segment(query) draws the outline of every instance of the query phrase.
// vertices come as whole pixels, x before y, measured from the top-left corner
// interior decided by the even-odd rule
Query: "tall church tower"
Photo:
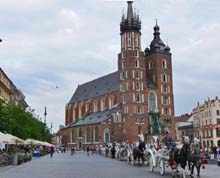
[[[151,94],[155,93],[156,103],[155,107],[159,109],[160,115],[160,122],[165,125],[168,129],[168,131],[173,138],[175,138],[175,131],[174,108],[173,86],[172,67],[172,60],[169,46],[164,44],[160,37],[160,28],[156,22],[153,35],[154,37],[150,45],[150,48],[146,48],[145,51],[145,57],[147,74],[150,81],[151,81],[155,84],[157,89],[152,92]],[[151,107],[150,101],[152,100],[153,96],[154,95],[149,95],[149,111],[150,111],[155,108]],[[150,93],[150,91],[147,92]]]
[[[121,51],[118,55],[118,67],[120,83],[120,95],[121,107],[123,114],[123,121],[122,126],[123,138],[127,140],[134,139],[137,135],[141,133],[145,134],[147,118],[147,108],[146,85],[146,64],[145,60],[144,53],[141,49],[141,22],[139,18],[139,15],[135,13],[132,6],[133,2],[128,0],[127,15],[123,14],[120,26],[121,38]]]

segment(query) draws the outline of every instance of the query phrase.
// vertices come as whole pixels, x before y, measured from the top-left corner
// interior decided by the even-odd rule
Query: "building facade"
[[[11,92],[10,87],[11,89],[11,82],[10,80],[2,69],[0,67],[0,98],[5,101],[8,102],[10,101]]]
[[[180,116],[175,116],[175,120],[176,124],[175,123],[176,135],[176,140],[181,142],[182,144],[184,140],[183,141],[183,136],[188,136],[190,139],[190,141],[193,141],[194,139],[193,121],[193,117],[192,114],[184,114]]]
[[[203,104],[201,104],[197,103],[197,105],[193,110],[193,118],[194,136],[198,138],[199,138],[201,143],[203,147],[207,147],[220,146],[220,101],[217,96],[216,98],[212,100],[211,101],[209,97],[207,101],[206,99]]]
[[[17,105],[19,104],[20,105],[24,106],[25,108],[29,106],[28,105],[26,101],[25,102],[25,97],[21,91],[22,90],[17,89],[17,88],[9,78],[4,71],[0,68],[0,99],[4,100],[6,103],[11,102]]]
[[[153,134],[163,135],[165,131],[169,131],[171,136],[175,137],[174,103],[173,92],[172,63],[170,48],[164,44],[160,37],[160,28],[157,23],[154,28],[153,39],[149,47],[142,51],[141,46],[141,22],[138,14],[134,12],[132,5],[133,1],[128,1],[127,14],[123,14],[120,25],[121,45],[121,50],[118,56],[118,71],[78,86],[75,92],[66,107],[65,123],[66,125],[66,140],[68,146],[76,145],[80,147],[83,145],[94,144],[116,141],[120,142],[126,140],[131,141],[135,140],[140,133],[144,134],[148,142],[152,141],[149,135]],[[155,133],[150,128],[157,126]]]

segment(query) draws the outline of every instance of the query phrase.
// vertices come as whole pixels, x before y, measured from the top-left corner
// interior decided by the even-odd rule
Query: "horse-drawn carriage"
[[[161,175],[165,175],[165,169],[170,167],[173,178],[174,177],[179,177],[180,169],[181,171],[182,177],[185,178],[187,174],[193,177],[193,170],[195,166],[197,170],[197,177],[200,177],[200,170],[203,158],[201,157],[200,150],[197,143],[195,145],[195,143],[191,145],[189,143],[189,138],[186,137],[184,143],[185,144],[179,144],[174,146],[170,149],[169,150],[165,147],[161,149],[156,149],[158,148],[156,144],[147,147],[146,152],[148,165],[148,169],[152,172],[154,172],[156,168],[159,168],[159,171]]]
[[[159,168],[159,171],[161,175],[164,175],[165,173],[165,168],[170,166],[169,165],[170,155],[169,157],[170,149],[169,151],[165,145],[164,148],[160,148],[158,144],[158,138],[155,136],[153,136],[153,143],[152,145],[148,145],[145,151],[145,154],[147,158],[147,164],[149,171],[154,172],[156,168]]]
[[[159,168],[160,174],[163,175],[165,174],[165,167],[168,167],[169,165],[169,151],[165,148],[158,150],[151,145],[150,147],[146,149],[145,153],[147,156],[147,163],[148,167],[151,172],[154,172],[156,168]]]

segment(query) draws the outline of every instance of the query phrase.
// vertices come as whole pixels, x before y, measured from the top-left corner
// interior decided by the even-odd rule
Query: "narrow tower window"
[[[135,77],[136,79],[140,79],[140,72],[139,71],[135,71]]]
[[[148,68],[150,71],[153,67],[153,65],[151,61],[148,63]]]
[[[164,75],[161,75],[161,81],[164,82],[168,82],[168,76],[166,74],[162,74]]]
[[[139,65],[139,60],[135,60],[135,67],[137,67],[138,69]]]
[[[163,59],[162,64],[162,69],[167,69],[167,63],[165,59]]]
[[[139,57],[139,51],[137,50],[135,50],[135,56],[138,57]]]
[[[137,33],[136,36],[135,41],[136,47],[139,47],[139,39],[138,41],[139,37]]]
[[[139,93],[137,93],[136,96],[136,102],[141,102],[141,97]]]
[[[136,90],[139,91],[140,91],[140,82],[137,82],[136,85]]]
[[[131,33],[128,33],[128,46],[130,49],[131,45]]]
[[[123,34],[121,37],[121,45],[123,50],[125,46],[125,44],[124,46],[125,42],[124,38],[125,38]]]
[[[122,69],[126,68],[126,62],[124,61],[122,61]]]

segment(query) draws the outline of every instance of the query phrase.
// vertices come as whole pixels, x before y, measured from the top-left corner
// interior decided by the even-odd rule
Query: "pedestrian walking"
[[[52,159],[54,152],[54,146],[51,146],[50,149],[50,153]]]
[[[71,156],[73,156],[73,154],[76,154],[75,149],[73,146],[71,149]]]
[[[86,150],[87,150],[87,156],[91,155],[90,154],[89,151],[90,153],[90,148],[88,146]]]

